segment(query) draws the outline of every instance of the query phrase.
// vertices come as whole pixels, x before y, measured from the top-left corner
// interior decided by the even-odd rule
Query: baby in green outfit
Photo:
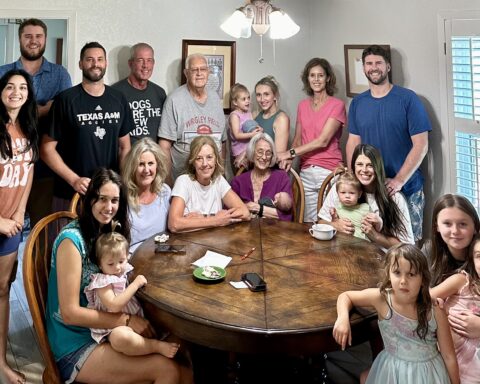
[[[371,212],[370,206],[366,203],[358,203],[362,195],[362,186],[361,184],[351,171],[346,171],[339,175],[336,184],[336,188],[339,200],[339,201],[336,207],[336,213],[340,219],[349,219],[355,228],[354,235],[356,237],[369,240],[365,234],[361,229],[362,220],[368,215],[375,215],[376,218],[374,226],[376,231],[380,232],[384,223],[377,213]]]

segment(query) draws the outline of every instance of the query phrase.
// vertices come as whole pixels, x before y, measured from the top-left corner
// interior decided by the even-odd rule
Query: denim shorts
[[[74,382],[76,377],[81,369],[86,360],[98,344],[92,340],[77,350],[66,355],[56,362],[62,379],[67,384]]]
[[[21,231],[14,236],[12,237],[8,237],[4,235],[0,235],[0,257],[5,256],[12,253],[17,251],[18,250],[21,239]]]

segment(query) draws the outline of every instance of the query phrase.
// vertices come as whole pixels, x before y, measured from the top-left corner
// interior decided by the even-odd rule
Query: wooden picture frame
[[[364,49],[372,45],[371,43],[367,45],[344,45],[345,68],[346,82],[346,93],[348,97],[353,97],[369,89],[368,80],[365,75],[363,70],[362,55]],[[379,45],[379,46],[385,49],[390,55],[390,45]],[[391,68],[388,76],[391,83],[392,80],[392,70]]]
[[[209,79],[206,86],[217,93],[222,101],[224,111],[225,115],[230,113],[229,95],[230,89],[235,83],[236,61],[236,41],[193,40],[184,40],[182,42],[182,72],[181,83],[186,84],[186,78],[183,70],[187,56],[194,53],[199,53],[204,55],[207,59],[210,70]]]

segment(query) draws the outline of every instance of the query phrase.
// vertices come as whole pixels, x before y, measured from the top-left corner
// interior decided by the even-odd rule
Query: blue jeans
[[[420,190],[407,197],[406,198],[407,203],[410,215],[412,227],[413,232],[415,241],[421,240],[423,235],[423,212],[425,204],[425,199],[423,189]]]
[[[96,347],[98,344],[92,339],[91,341],[83,346],[77,350],[70,353],[66,355],[61,358],[56,362],[61,376],[65,383],[70,383],[74,382],[76,377],[81,369],[83,365],[91,353]]]

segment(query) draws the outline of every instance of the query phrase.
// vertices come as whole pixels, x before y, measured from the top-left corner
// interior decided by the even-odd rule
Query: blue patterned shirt
[[[61,65],[50,63],[47,59],[43,58],[43,63],[39,70],[32,78],[37,104],[44,105],[62,91],[72,86],[71,78],[66,69]],[[1,66],[0,67],[0,77],[10,70],[15,69],[24,69],[21,60],[19,59],[15,62]]]

